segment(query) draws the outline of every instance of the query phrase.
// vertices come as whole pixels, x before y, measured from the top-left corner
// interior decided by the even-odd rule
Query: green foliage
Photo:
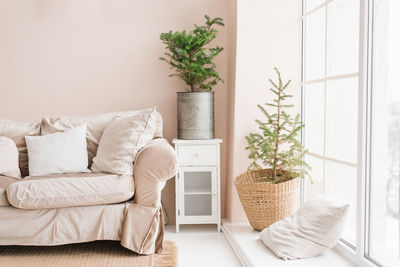
[[[287,173],[291,175],[290,179],[300,176],[303,177],[311,168],[303,161],[306,151],[298,139],[300,133],[304,126],[300,120],[300,115],[298,114],[293,118],[284,110],[293,107],[293,105],[284,104],[285,100],[293,96],[285,92],[291,81],[284,83],[282,81],[280,73],[276,67],[275,70],[279,78],[277,83],[269,79],[269,81],[272,86],[270,89],[276,97],[271,103],[266,103],[265,106],[258,105],[258,107],[265,116],[267,121],[256,120],[262,133],[250,133],[246,138],[248,145],[246,148],[249,152],[249,158],[252,162],[249,168],[256,169],[263,169],[263,167],[271,168],[274,176],[270,177],[273,183],[277,183],[283,180],[279,176],[283,173]],[[267,107],[275,109],[277,112],[272,114],[267,111]]]
[[[205,25],[200,26],[194,25],[195,29],[189,32],[183,31],[161,33],[160,38],[165,45],[168,52],[165,53],[166,57],[160,57],[160,60],[166,61],[176,72],[168,76],[177,76],[184,80],[189,87],[191,92],[206,91],[211,91],[212,86],[216,85],[219,81],[223,81],[216,70],[216,66],[213,62],[213,59],[224,49],[220,47],[205,48],[206,45],[216,38],[217,30],[213,27],[216,25],[224,26],[222,18],[209,19],[211,18],[205,14],[206,21]]]

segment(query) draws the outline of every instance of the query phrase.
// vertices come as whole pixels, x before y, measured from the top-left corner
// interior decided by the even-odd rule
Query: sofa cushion
[[[39,176],[62,173],[70,173],[89,172],[88,168],[88,158],[86,142],[86,124],[61,132],[59,132],[43,136],[27,136],[26,141],[29,159],[29,170],[30,176]]]
[[[133,116],[143,111],[144,110],[130,110],[132,111],[106,113],[94,115],[53,118],[46,117],[42,119],[41,134],[44,135],[55,132],[62,131],[78,126],[85,123],[87,124],[87,143],[89,162],[90,167],[92,163],[92,159],[96,156],[98,145],[104,130],[107,125],[111,122],[113,118],[118,117],[124,118]],[[155,129],[154,138],[162,137],[162,133],[163,123],[161,115],[156,111]]]
[[[14,141],[7,137],[1,136],[0,137],[0,175],[10,176],[13,177],[17,178],[21,178],[21,173],[19,168],[18,153],[19,155],[18,150]]]
[[[130,117],[122,119],[118,117],[114,118],[113,121],[108,124],[104,131],[100,141],[96,157],[93,160],[92,171],[112,173],[123,175],[133,175],[133,162],[138,151],[149,142],[153,139],[154,134],[155,116],[155,109],[149,109]]]
[[[9,184],[22,180],[12,177],[4,176],[0,175],[0,206],[9,206],[9,202],[6,195],[6,189]]]
[[[6,189],[7,197],[11,205],[18,208],[27,209],[40,209],[95,205],[117,203],[131,199],[134,194],[134,182],[132,176],[122,176],[100,173],[89,173],[84,174],[62,174],[37,177],[29,177],[17,183],[10,184]]]
[[[21,170],[22,175],[25,176],[29,174],[28,157],[26,145],[25,140],[25,136],[35,136],[40,135],[40,123],[15,122],[8,120],[0,119],[0,136],[4,136],[9,138],[13,140],[16,144],[19,154],[19,163]]]

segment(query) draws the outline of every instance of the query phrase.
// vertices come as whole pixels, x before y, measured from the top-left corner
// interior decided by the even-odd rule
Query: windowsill
[[[254,230],[246,223],[230,223],[225,221],[223,223],[222,230],[226,238],[243,266],[288,266],[305,266],[309,267],[316,266],[322,266],[326,267],[331,266],[339,266],[343,267],[352,266],[356,266],[356,265],[343,256],[336,248],[330,250],[320,256],[312,258],[305,259],[284,261],[275,256],[275,254],[265,246],[259,238],[259,232]]]

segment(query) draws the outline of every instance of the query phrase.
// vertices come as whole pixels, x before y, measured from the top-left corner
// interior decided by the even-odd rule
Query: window
[[[399,197],[400,189],[399,185],[400,151],[400,40],[399,32],[400,20],[400,0],[379,0],[373,2],[371,6],[372,10],[373,25],[371,29],[372,40],[371,45],[372,49],[371,60],[371,113],[370,117],[371,139],[369,198],[368,230],[369,236],[367,251],[369,257],[382,264],[389,266],[400,266],[400,226]]]
[[[313,183],[306,182],[303,192],[305,200],[322,193],[333,199],[348,202],[350,206],[348,225],[342,237],[341,247],[351,248],[353,255],[360,263],[373,265],[400,266],[400,94],[400,37],[398,33],[400,25],[400,0],[303,0],[303,61],[302,86],[303,120],[305,124],[303,142],[308,151],[306,160],[312,167],[311,175]]]
[[[303,74],[303,117],[305,125],[304,138],[304,143],[309,152],[306,157],[306,161],[312,166],[311,176],[313,183],[308,184],[305,198],[309,199],[318,194],[324,194],[333,199],[340,199],[350,204],[350,210],[347,227],[344,234],[343,239],[354,247],[356,243],[356,206],[357,184],[357,158],[358,82],[358,51],[359,39],[358,35],[359,19],[359,5],[358,0],[341,0],[327,1],[306,0],[303,19],[303,57],[304,61]]]

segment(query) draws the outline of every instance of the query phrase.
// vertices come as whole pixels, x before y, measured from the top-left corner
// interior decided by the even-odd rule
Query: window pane
[[[325,74],[325,7],[309,15],[305,19],[305,69],[304,69],[306,81],[311,80],[323,78]]]
[[[357,159],[357,119],[358,77],[332,81],[327,82],[327,145],[327,156],[333,158],[349,162],[356,163]]]
[[[318,83],[316,84],[310,84],[304,86],[304,92],[305,96],[304,100],[305,108],[304,120],[305,124],[305,147],[311,152],[316,154],[323,155],[324,131],[324,83]]]
[[[356,242],[356,207],[357,185],[357,168],[350,166],[329,161],[326,161],[326,196],[330,199],[338,201],[349,204],[349,210],[345,228],[342,237],[345,240],[355,246]]]
[[[400,212],[399,208],[400,200],[399,196],[400,192],[399,182],[400,178],[400,74],[400,38],[399,34],[400,16],[400,0],[382,0],[374,2],[374,6],[372,76],[373,84],[372,83],[371,161],[370,208],[369,241],[368,255],[380,263],[389,266],[400,266]]]
[[[324,3],[325,3],[325,0],[305,0],[305,11],[307,12]]]
[[[309,200],[317,196],[317,195],[324,194],[324,168],[323,164],[324,164],[323,160],[312,156],[306,155],[305,160],[306,161],[308,165],[312,166],[312,169],[309,174],[311,179],[306,179],[307,185],[307,193],[306,200]]]
[[[358,34],[359,30],[359,0],[336,0],[328,4],[327,46],[327,76],[338,75],[358,72],[358,56],[359,38]]]

